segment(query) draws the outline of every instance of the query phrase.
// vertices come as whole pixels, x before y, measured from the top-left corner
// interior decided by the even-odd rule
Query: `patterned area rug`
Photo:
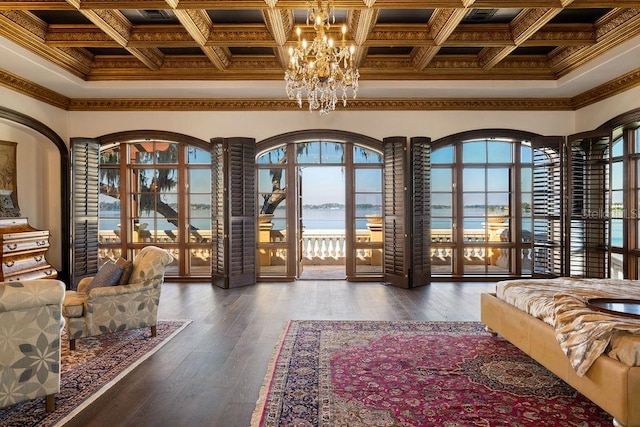
[[[484,331],[484,326],[478,322],[358,321],[290,321],[285,330],[272,359],[252,421],[252,426],[533,426],[612,426],[612,418],[561,380],[505,340],[493,337]]]
[[[70,351],[67,336],[63,333],[61,343],[61,391],[56,396],[56,408],[54,412],[46,413],[44,405],[44,397],[20,403],[0,409],[0,426],[4,427],[47,426],[62,425],[105,392],[113,385],[160,348],[192,321],[186,320],[158,321],[156,337],[151,337],[150,328],[125,331],[80,339],[76,340],[76,351]]]

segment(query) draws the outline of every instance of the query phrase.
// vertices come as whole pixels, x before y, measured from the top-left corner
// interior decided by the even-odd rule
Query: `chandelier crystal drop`
[[[288,68],[285,73],[286,91],[289,99],[295,99],[301,109],[303,104],[303,98],[306,98],[309,105],[309,111],[319,110],[320,115],[325,115],[334,110],[339,97],[345,107],[347,103],[348,93],[352,92],[354,100],[357,96],[359,73],[353,64],[354,46],[346,47],[346,25],[342,25],[342,36],[340,46],[336,46],[332,37],[327,34],[331,28],[330,19],[335,23],[335,17],[331,1],[318,0],[317,2],[308,2],[307,23],[312,22],[315,33],[314,39],[310,43],[301,36],[302,31],[300,27],[295,28],[298,40],[297,46],[289,49],[290,60]]]

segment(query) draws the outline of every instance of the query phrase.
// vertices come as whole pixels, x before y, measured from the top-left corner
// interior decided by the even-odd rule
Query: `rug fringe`
[[[282,331],[272,354],[266,370],[266,375],[260,390],[258,399],[256,403],[256,406],[252,414],[250,427],[259,427],[261,423],[266,403],[266,398],[271,387],[272,380],[275,373],[275,367],[281,353],[281,350],[284,344],[284,340],[292,322],[290,319],[286,324]]]

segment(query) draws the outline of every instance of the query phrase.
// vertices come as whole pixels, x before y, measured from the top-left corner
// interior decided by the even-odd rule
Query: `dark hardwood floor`
[[[480,316],[480,293],[495,290],[495,283],[434,283],[426,287],[409,290],[396,288],[379,283],[351,283],[343,281],[317,281],[312,280],[289,283],[263,283],[239,289],[225,290],[201,283],[164,283],[162,291],[159,319],[192,319],[192,323],[152,356],[69,422],[65,426],[154,426],[219,426],[223,427],[248,426],[271,355],[286,322],[291,319],[362,320],[453,320],[478,321]]]

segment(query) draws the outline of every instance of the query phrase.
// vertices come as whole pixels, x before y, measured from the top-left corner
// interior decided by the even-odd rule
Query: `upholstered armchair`
[[[0,282],[0,408],[46,395],[45,404],[46,409],[49,413],[55,409],[55,394],[60,391],[60,343],[62,324],[61,319],[61,306],[65,291],[65,284],[59,280],[42,279],[20,282]]]
[[[141,250],[133,260],[133,269],[126,284],[109,286],[91,287],[94,278],[90,277],[81,279],[77,287],[77,291],[67,291],[63,304],[63,315],[65,319],[71,350],[75,350],[75,339],[131,329],[150,327],[152,336],[156,336],[157,315],[160,296],[166,266],[174,259],[166,250],[153,246],[147,246]]]

